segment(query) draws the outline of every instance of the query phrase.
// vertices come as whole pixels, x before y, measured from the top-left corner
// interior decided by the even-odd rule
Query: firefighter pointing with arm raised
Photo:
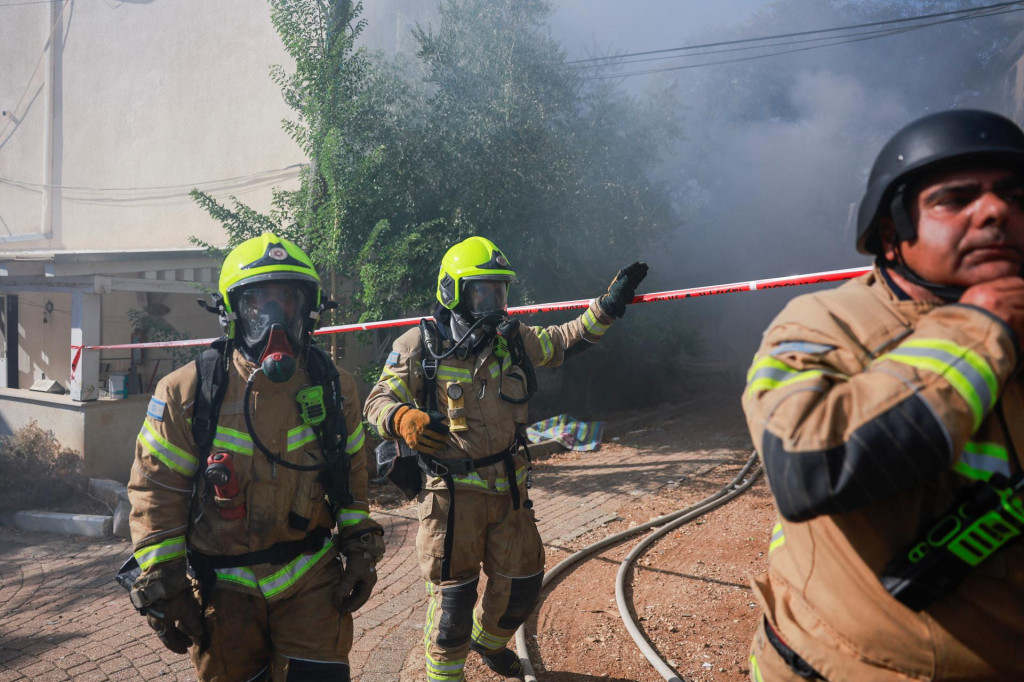
[[[859,212],[857,250],[877,256],[874,271],[838,288],[795,298],[768,327],[749,373],[743,405],[781,517],[770,542],[770,571],[754,585],[765,616],[753,641],[751,680],[1024,680],[1024,541],[1024,498],[1020,493],[1024,434],[1024,384],[1018,371],[1024,333],[1024,133],[1014,122],[987,111],[945,111],[921,118],[896,133],[876,159]]]
[[[131,589],[132,601],[168,648],[178,653],[189,652],[201,681],[269,680],[274,659],[287,659],[286,670],[273,670],[273,679],[349,681],[348,655],[353,636],[352,613],[365,603],[376,580],[375,565],[384,552],[380,526],[368,517],[364,438],[355,381],[312,343],[311,333],[326,305],[313,264],[296,245],[267,232],[232,249],[222,265],[216,308],[227,335],[192,363],[160,380],[138,439],[129,487],[134,555],[142,573]]]
[[[455,245],[443,257],[438,279],[435,318],[397,338],[379,381],[368,396],[364,414],[384,438],[403,441],[416,452],[415,465],[427,472],[426,483],[419,495],[419,528],[416,545],[421,570],[432,596],[425,632],[427,678],[432,682],[461,681],[468,651],[476,650],[491,669],[510,678],[522,675],[519,658],[505,645],[536,605],[543,577],[544,553],[527,490],[528,461],[521,447],[521,430],[527,422],[527,402],[536,389],[534,366],[553,367],[599,340],[615,317],[622,317],[648,267],[637,262],[620,271],[606,294],[594,300],[582,316],[559,326],[531,327],[507,316],[507,294],[516,274],[502,252],[490,241],[477,235]],[[405,458],[381,463],[392,481]],[[420,484],[419,470],[411,480],[406,476],[404,487],[411,495]],[[489,580],[481,599],[477,597],[481,565]]]

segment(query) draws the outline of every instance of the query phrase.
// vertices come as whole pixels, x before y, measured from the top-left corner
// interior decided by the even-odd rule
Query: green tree
[[[561,48],[545,31],[551,5],[541,0],[443,0],[437,26],[417,27],[414,36],[428,89],[419,113],[423,143],[414,151],[420,162],[416,218],[406,224],[380,224],[372,235],[363,271],[364,291],[378,293],[372,280],[390,277],[390,286],[423,293],[424,305],[432,299],[438,259],[446,247],[474,233],[485,234],[502,246],[522,276],[518,295],[534,301],[547,296],[584,296],[613,274],[621,259],[642,254],[643,246],[675,224],[667,193],[650,181],[649,170],[658,163],[655,140],[674,130],[651,124],[646,112],[610,84],[583,80],[575,68],[566,63]],[[400,278],[395,269],[404,256],[409,268]]]

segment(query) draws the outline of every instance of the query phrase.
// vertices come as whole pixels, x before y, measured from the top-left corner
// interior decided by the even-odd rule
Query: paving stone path
[[[188,658],[168,652],[134,611],[122,589],[111,578],[129,552],[129,543],[116,539],[98,540],[14,531],[0,525],[0,682],[68,680],[84,681],[105,680],[187,681],[196,679]],[[634,446],[607,448],[563,461],[550,460],[535,468],[533,497],[541,534],[547,545],[558,547],[616,517],[616,511],[688,474],[715,464],[714,451],[700,455],[641,444]],[[422,626],[426,609],[426,596],[413,549],[417,523],[414,503],[391,510],[374,510],[373,515],[384,527],[388,552],[379,569],[380,578],[371,601],[355,616],[355,642],[351,655],[353,678],[367,682],[391,682],[420,679],[422,672]],[[625,433],[621,443],[629,444],[631,434]]]

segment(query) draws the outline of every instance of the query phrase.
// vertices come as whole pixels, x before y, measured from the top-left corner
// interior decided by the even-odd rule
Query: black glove
[[[604,312],[615,318],[620,318],[624,316],[627,305],[631,302],[635,295],[636,289],[646,276],[648,271],[648,265],[643,262],[634,262],[618,272],[608,288],[608,293],[600,297],[598,302]]]
[[[185,573],[185,561],[180,560],[152,569],[138,579],[132,587],[131,601],[140,613],[146,616],[147,622],[167,648],[175,653],[184,654],[193,643],[199,641],[203,634],[203,623],[201,607],[193,592],[191,582]]]
[[[341,613],[352,613],[362,607],[370,597],[372,590],[377,581],[376,565],[384,552],[384,543],[380,534],[371,532],[354,539],[340,542],[340,551],[345,557],[343,573],[335,593],[335,606]]]

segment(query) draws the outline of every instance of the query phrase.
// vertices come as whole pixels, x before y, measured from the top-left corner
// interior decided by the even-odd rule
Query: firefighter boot
[[[518,655],[506,647],[502,648],[496,652],[489,652],[476,642],[472,642],[469,648],[479,654],[486,665],[493,671],[508,678],[523,680],[523,669]]]

